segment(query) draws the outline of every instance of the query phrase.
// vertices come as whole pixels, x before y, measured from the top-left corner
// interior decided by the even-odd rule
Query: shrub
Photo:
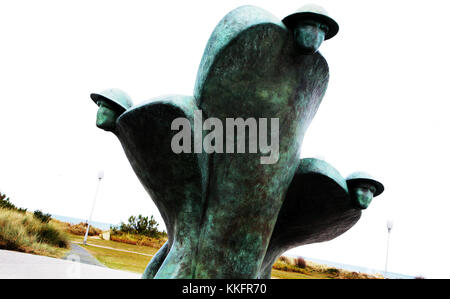
[[[39,241],[45,243],[56,246],[62,248],[66,248],[68,244],[64,238],[62,236],[61,232],[54,227],[50,225],[47,224],[39,228],[37,232],[37,237]]]
[[[282,261],[279,259],[274,263],[273,268],[273,269],[282,270],[280,271],[294,272],[298,273],[307,274],[308,272],[304,269],[303,269],[291,264],[288,259],[282,259],[286,261]]]
[[[306,268],[306,262],[302,257],[298,257],[294,259],[294,265],[298,267],[303,269]]]
[[[10,250],[53,256],[57,257],[58,253],[55,247],[67,248],[69,243],[66,235],[51,223],[43,223],[39,220],[25,213],[21,213],[13,210],[0,208],[0,248]]]
[[[119,231],[124,233],[128,233],[142,235],[155,238],[159,237],[160,232],[157,230],[158,224],[154,218],[152,214],[149,219],[146,215],[145,217],[140,214],[137,216],[130,216],[127,223],[122,222],[119,226]]]
[[[279,259],[280,261],[285,263],[288,264],[290,263],[288,258],[285,256],[281,256]]]
[[[0,191],[0,208],[2,208],[12,210],[17,210],[17,208],[10,200],[8,196],[8,199],[4,193],[3,195]]]
[[[39,220],[43,223],[48,223],[51,219],[51,214],[45,214],[41,211],[40,210],[36,210],[33,215],[34,215],[35,218]]]
[[[140,214],[137,216],[130,216],[127,223],[121,222],[118,227],[111,226],[110,228],[112,234],[131,234],[150,237],[151,238],[167,238],[167,233],[163,231],[158,231],[158,225],[159,225],[152,215],[149,217],[145,216],[145,217]]]
[[[275,269],[283,271],[300,273],[309,276],[316,278],[349,279],[379,279],[383,278],[382,276],[363,274],[365,273],[352,272],[340,269],[332,268],[325,265],[316,264],[311,262],[308,262],[305,268],[301,268],[293,263],[289,258],[282,256],[273,264],[273,269]]]
[[[26,213],[27,209],[21,208],[17,208],[10,200],[8,196],[8,199],[4,193],[3,195],[0,191],[0,208],[12,210],[17,211],[21,213]]]
[[[340,271],[338,269],[334,268],[329,268],[327,270],[326,268],[326,272],[329,274],[334,275],[339,275]],[[357,276],[358,273],[354,272],[352,272],[351,275],[353,276]]]
[[[86,230],[88,224],[85,222],[81,222],[77,224],[69,224],[68,222],[64,228],[65,231],[75,235],[85,235]],[[96,236],[101,234],[102,230],[91,225],[89,228],[88,236]]]

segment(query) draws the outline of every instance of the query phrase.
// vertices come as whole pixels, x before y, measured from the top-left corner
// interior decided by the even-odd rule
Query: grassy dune
[[[274,263],[272,271],[272,277],[290,279],[382,279],[382,276],[372,275],[357,272],[353,272],[326,266],[306,261],[306,263],[302,258],[296,259],[289,258],[282,256]],[[300,266],[296,260],[303,260]]]
[[[149,246],[141,246],[108,240],[103,240],[99,238],[89,237],[87,246],[81,245],[83,247],[87,250],[97,259],[106,266],[113,269],[122,270],[139,273],[142,274],[152,257],[159,249]],[[70,240],[74,242],[80,243],[83,241],[83,237],[74,235],[70,235]],[[107,247],[110,248],[101,248],[89,245],[89,244]],[[129,251],[131,252],[124,252]]]
[[[87,223],[81,222],[77,224],[73,224],[53,219],[52,218],[51,222],[62,230],[69,234],[73,235],[77,235],[84,236],[87,228]],[[98,235],[102,233],[102,230],[93,226],[89,226],[89,236],[93,236]]]
[[[83,228],[79,225],[70,225],[53,219],[48,223],[44,223],[37,219],[30,213],[26,213],[13,210],[0,208],[0,249],[12,250],[60,258],[67,253],[71,241],[79,243],[83,241]],[[115,240],[104,240],[95,236],[89,237],[87,246],[81,245],[86,249],[102,263],[110,268],[138,273],[142,273],[152,257],[166,240],[140,239],[124,235]],[[287,279],[372,279],[380,277],[338,269],[303,261],[305,260],[282,257],[273,265],[272,278]],[[104,246],[97,247],[89,245]]]
[[[141,274],[143,273],[147,265],[150,261],[152,257],[137,254],[102,248],[80,245],[89,251],[93,255],[103,264],[109,268],[133,272]]]
[[[101,262],[108,267],[113,269],[129,271],[138,273],[142,273],[152,257],[141,254],[154,255],[158,249],[151,246],[141,246],[113,241],[108,241],[93,237],[89,237],[87,246],[81,245]],[[272,278],[283,279],[373,279],[382,277],[373,276],[361,273],[351,272],[333,268],[308,262],[302,265],[298,266],[299,262],[291,258],[281,257],[274,265],[272,272]],[[83,237],[71,235],[70,240],[76,242],[82,242]],[[101,248],[89,245],[89,244],[107,247],[111,248]],[[124,250],[132,252],[117,251],[119,250]]]
[[[0,208],[0,249],[11,250],[59,258],[65,255],[68,251],[69,243],[67,235],[55,225],[51,223],[43,223],[37,219],[30,213],[19,212],[14,210]]]
[[[101,246],[110,247],[115,249],[124,250],[150,255],[154,255],[159,249],[147,246],[141,246],[109,240],[104,240],[98,237],[88,237],[88,244],[98,245]],[[70,242],[71,241],[79,243],[83,242],[83,236],[69,235]]]
[[[112,241],[125,243],[135,245],[152,247],[158,249],[162,247],[167,240],[167,238],[153,238],[146,236],[130,234],[124,234],[126,233],[122,234],[113,234],[109,237]]]

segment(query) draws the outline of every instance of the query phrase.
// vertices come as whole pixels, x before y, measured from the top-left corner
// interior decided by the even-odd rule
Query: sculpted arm
[[[270,278],[272,264],[284,252],[294,247],[331,240],[343,234],[357,223],[361,216],[361,210],[366,209],[370,203],[373,197],[377,196],[383,192],[383,185],[364,173],[360,172],[354,173],[345,179],[340,175],[336,169],[326,162],[321,160],[309,158],[302,159],[287,192],[272,235],[260,273],[260,278]]]

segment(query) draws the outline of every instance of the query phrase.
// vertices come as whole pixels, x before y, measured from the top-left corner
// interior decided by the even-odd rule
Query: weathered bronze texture
[[[318,159],[307,158],[301,160],[287,192],[273,232],[271,238],[260,273],[260,278],[270,278],[272,265],[283,252],[295,247],[308,244],[332,240],[347,231],[360,219],[361,211],[355,208],[350,196],[345,179],[340,175],[338,171],[326,162]]]
[[[295,40],[298,46],[298,53],[306,55],[316,53],[324,40],[327,40],[335,36],[339,30],[338,24],[331,18],[329,16],[326,10],[317,5],[311,4],[307,4],[298,9],[296,12],[284,18],[283,23],[293,32]]]
[[[96,126],[104,130],[114,132],[116,129],[116,121],[119,116],[129,108],[133,105],[132,101],[128,94],[123,91],[119,89],[108,89],[98,93],[92,93],[91,98],[99,107],[97,114]]]
[[[346,181],[350,191],[352,200],[355,207],[361,209],[367,209],[371,202],[373,198],[379,195],[384,191],[384,187],[381,183],[377,181],[370,175],[364,172],[354,172],[347,177]]]
[[[329,16],[327,11],[323,8],[317,5],[313,4],[307,4],[298,9],[296,12],[284,18],[283,22],[286,26],[292,30],[300,23],[306,20],[316,21],[321,24],[326,26],[327,30],[326,33],[325,40],[331,39],[333,37],[337,34],[339,30],[339,26],[336,21]]]
[[[112,132],[118,137],[137,176],[157,206],[167,227],[169,239],[152,260],[145,271],[143,278],[269,278],[272,264],[285,250],[300,245],[331,240],[351,228],[360,218],[362,206],[350,195],[347,183],[334,168],[323,161],[315,159],[300,159],[300,151],[304,135],[320,104],[327,88],[329,73],[327,62],[317,50],[322,41],[337,33],[337,29],[327,17],[309,18],[318,12],[308,14],[296,13],[293,27],[288,27],[265,10],[252,6],[243,6],[232,11],[221,20],[210,37],[200,64],[193,96],[173,95],[157,98],[130,108],[126,105],[116,110],[111,103],[118,100],[95,100],[100,107],[97,122],[101,128]],[[279,160],[273,164],[260,164],[261,151],[254,153],[173,153],[171,141],[176,133],[170,126],[176,118],[187,118],[194,129],[194,117],[197,110],[206,118],[216,118],[225,123],[225,118],[279,118]],[[356,184],[365,197],[367,186]],[[192,145],[196,141],[192,131]]]

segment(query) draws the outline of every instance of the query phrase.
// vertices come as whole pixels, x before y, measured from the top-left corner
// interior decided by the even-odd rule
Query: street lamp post
[[[385,268],[385,277],[387,274],[388,258],[389,250],[389,246],[390,234],[393,227],[393,222],[392,220],[388,220],[387,223],[387,228],[388,232],[387,243],[386,257]]]
[[[86,245],[91,221],[95,205],[97,196],[98,194],[100,183],[103,177],[104,177],[104,173],[103,171],[99,171],[98,174],[98,181],[95,194],[93,203],[90,215],[88,222],[87,229],[84,237],[83,244]]]

